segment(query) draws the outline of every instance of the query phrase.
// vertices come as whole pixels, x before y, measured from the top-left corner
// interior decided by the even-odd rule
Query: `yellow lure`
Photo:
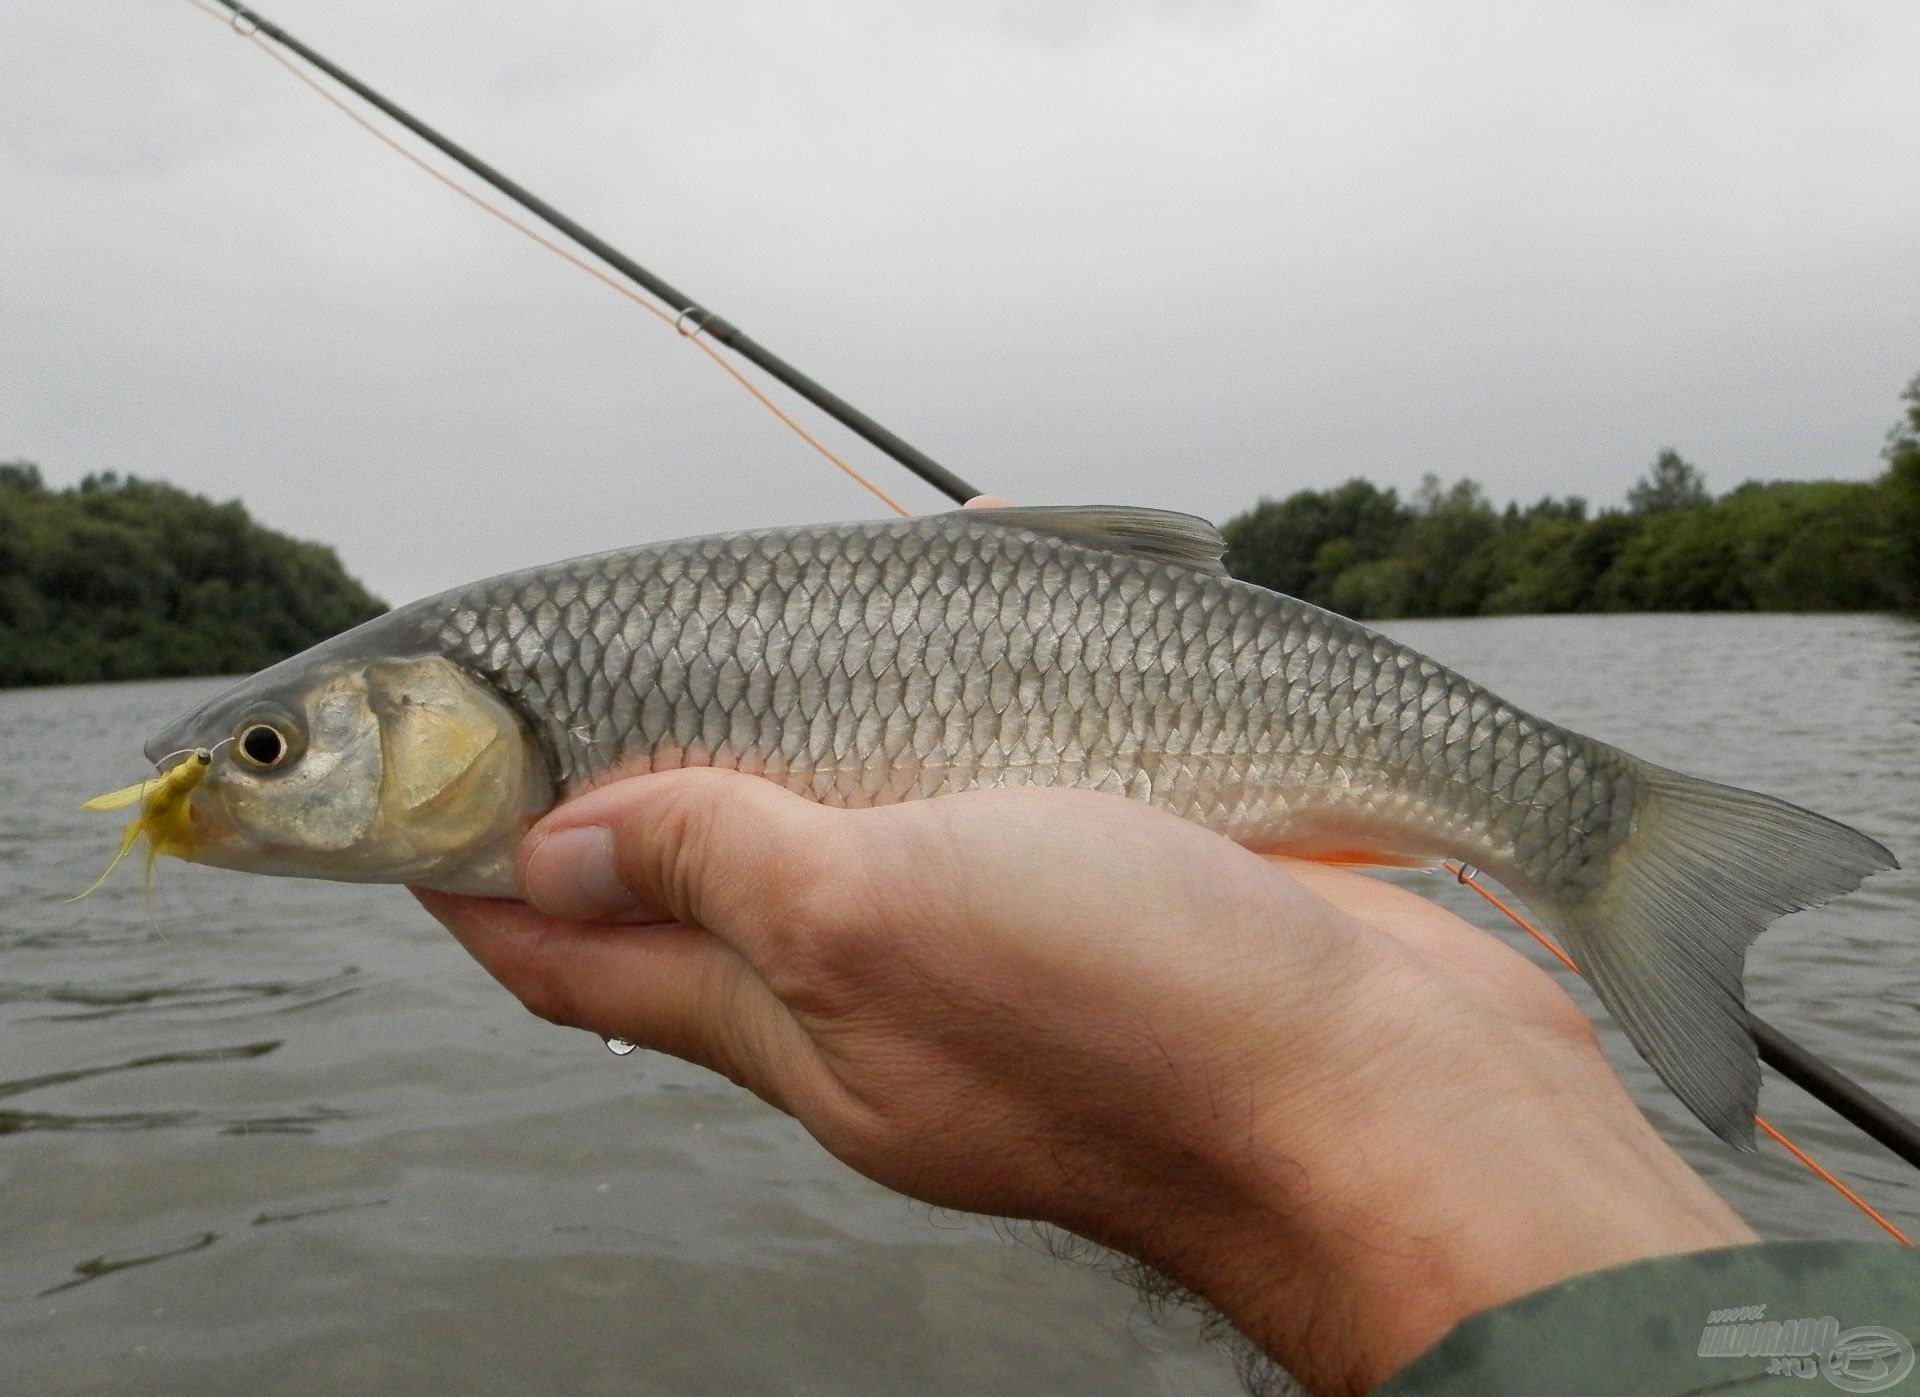
[[[154,861],[162,853],[190,859],[194,846],[190,820],[190,793],[206,776],[212,757],[208,749],[195,749],[166,771],[136,784],[83,801],[82,810],[115,811],[139,803],[140,813],[126,825],[120,846],[112,861],[92,885],[69,901],[82,899],[103,885],[144,833],[147,843],[144,884],[150,894]]]

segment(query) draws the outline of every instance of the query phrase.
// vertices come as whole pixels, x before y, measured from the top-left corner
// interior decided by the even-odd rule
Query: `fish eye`
[[[286,737],[275,727],[267,723],[256,722],[242,729],[236,738],[235,746],[242,759],[250,765],[263,770],[272,769],[284,761],[290,750],[291,745]]]

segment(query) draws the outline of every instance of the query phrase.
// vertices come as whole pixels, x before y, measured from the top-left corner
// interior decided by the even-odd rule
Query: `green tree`
[[[44,483],[39,468],[30,462],[16,461],[12,462],[0,462],[0,491],[21,495],[36,495],[44,492]]]
[[[1528,519],[1504,534],[1490,556],[1489,569],[1480,614],[1535,614],[1586,610],[1595,572],[1578,565],[1574,555],[1583,530],[1580,520],[1543,514]]]
[[[1585,498],[1578,496],[1569,496],[1559,499],[1544,495],[1538,501],[1522,510],[1515,504],[1510,504],[1508,510],[1517,522],[1524,523],[1539,520],[1565,521],[1578,524],[1586,522],[1589,514],[1589,504]]]
[[[1646,475],[1629,490],[1627,498],[1629,509],[1636,514],[1655,514],[1698,507],[1709,502],[1710,496],[1700,472],[1671,448],[1661,450]]]
[[[1445,488],[1435,474],[1426,475],[1415,498],[1415,516],[1402,536],[1399,554],[1407,566],[1409,614],[1435,616],[1477,614],[1492,579],[1495,554],[1491,545],[1501,534],[1501,521],[1478,484],[1464,478]]]
[[[1883,481],[1888,500],[1900,605],[1920,608],[1920,373],[1906,383],[1901,396],[1905,406],[1905,418],[1891,431],[1885,453],[1888,469]]]
[[[1342,570],[1385,557],[1396,545],[1409,517],[1394,491],[1355,478],[1330,491],[1299,491],[1280,502],[1263,498],[1255,508],[1228,521],[1222,531],[1228,543],[1227,563],[1235,575],[1271,589],[1322,604],[1330,602],[1333,586]]]
[[[77,487],[51,492],[30,462],[0,463],[0,684],[49,683],[246,671],[262,667],[381,612],[383,605],[343,571],[332,550],[263,529],[235,502],[219,504],[163,484],[109,474],[87,476]]]
[[[1360,619],[1542,612],[1662,610],[1838,610],[1920,605],[1920,375],[1902,392],[1907,413],[1887,445],[1888,473],[1878,482],[1748,482],[1715,501],[1698,471],[1672,450],[1663,450],[1629,496],[1630,508],[1591,515],[1586,499],[1546,497],[1496,510],[1477,483],[1463,479],[1448,485],[1429,473],[1409,503],[1360,479],[1330,491],[1300,491],[1283,501],[1267,500],[1226,524],[1229,568],[1240,576]]]

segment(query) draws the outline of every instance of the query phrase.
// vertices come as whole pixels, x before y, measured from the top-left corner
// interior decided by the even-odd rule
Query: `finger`
[[[493,977],[535,1014],[550,1021],[671,1054],[722,1073],[782,1108],[791,1097],[793,1075],[812,1053],[802,1031],[737,952],[709,933],[683,925],[619,928],[561,922],[523,904],[413,889],[415,895]]]
[[[829,811],[762,778],[722,770],[695,768],[632,778],[606,785],[558,808],[533,830],[521,848],[519,883],[530,903],[554,917],[573,922],[607,919],[678,922],[708,930],[749,953],[770,929],[785,929],[801,893],[833,885],[831,847],[838,841]]]
[[[991,494],[984,494],[973,497],[965,502],[964,508],[1012,508],[1012,502],[1007,498]]]

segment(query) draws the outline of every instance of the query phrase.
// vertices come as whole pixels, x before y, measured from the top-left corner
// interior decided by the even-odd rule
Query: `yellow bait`
[[[181,761],[166,771],[136,784],[83,801],[82,810],[113,811],[139,803],[141,813],[125,826],[121,846],[103,873],[84,891],[71,900],[79,900],[101,887],[144,833],[147,839],[144,884],[150,894],[154,860],[163,853],[189,859],[195,847],[190,822],[190,794],[208,772],[212,752],[203,748],[190,751]]]

